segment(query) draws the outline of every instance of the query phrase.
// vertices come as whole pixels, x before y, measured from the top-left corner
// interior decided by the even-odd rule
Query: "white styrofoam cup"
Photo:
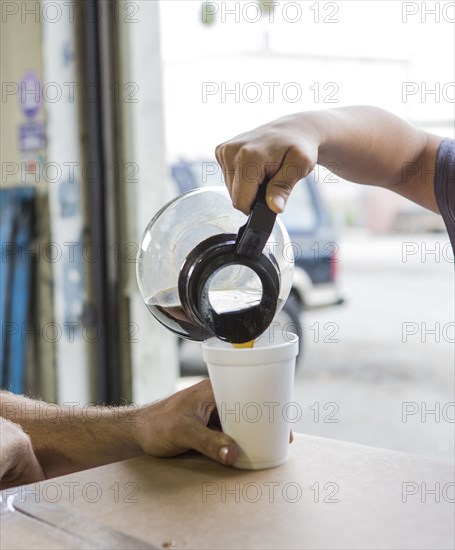
[[[298,335],[276,331],[265,332],[256,342],[253,348],[234,349],[232,344],[213,338],[203,343],[203,357],[206,362],[223,431],[237,442],[241,450],[234,466],[238,468],[255,470],[269,468],[282,464],[287,461],[291,424],[295,418],[296,404],[292,402],[294,380],[295,362],[298,351]]]

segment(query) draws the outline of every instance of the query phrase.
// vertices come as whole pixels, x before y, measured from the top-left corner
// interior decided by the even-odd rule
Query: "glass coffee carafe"
[[[199,341],[215,336],[227,342],[242,343],[252,341],[266,330],[287,299],[292,285],[294,263],[291,244],[285,226],[265,204],[265,183],[260,186],[257,198],[248,217],[233,208],[228,192],[222,187],[199,188],[182,195],[167,204],[152,219],[145,230],[139,248],[137,267],[137,278],[141,294],[148,308],[158,321],[179,336]]]

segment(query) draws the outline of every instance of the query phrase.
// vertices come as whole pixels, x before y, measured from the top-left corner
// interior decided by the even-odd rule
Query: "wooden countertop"
[[[386,549],[451,549],[455,546],[454,481],[454,464],[422,457],[334,440],[296,434],[288,462],[281,467],[259,471],[247,471],[224,467],[196,453],[191,453],[171,459],[142,457],[68,475],[25,487],[3,493],[3,512],[1,518],[0,545],[1,549],[38,548],[225,548]]]

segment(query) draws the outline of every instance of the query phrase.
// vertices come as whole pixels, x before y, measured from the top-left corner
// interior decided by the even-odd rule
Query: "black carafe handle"
[[[253,205],[246,224],[239,228],[235,246],[236,253],[242,256],[246,256],[252,259],[258,259],[260,256],[271,234],[276,218],[276,213],[269,208],[266,202],[266,190],[269,180],[267,177],[259,187],[255,201]]]

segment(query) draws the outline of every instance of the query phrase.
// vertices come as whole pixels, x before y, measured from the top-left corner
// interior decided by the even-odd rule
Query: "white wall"
[[[128,80],[136,85],[138,103],[130,103],[125,107],[129,112],[131,139],[130,148],[133,160],[138,166],[138,183],[131,187],[130,241],[138,243],[147,224],[160,207],[168,201],[171,196],[170,185],[166,182],[167,174],[165,158],[164,113],[162,98],[160,43],[159,8],[157,2],[141,2],[136,22],[128,27],[128,58],[130,62]],[[177,344],[176,337],[160,325],[147,310],[139,293],[133,264],[131,264],[130,281],[127,289],[131,302],[131,321],[138,325],[137,342],[131,344],[132,362],[133,401],[137,403],[149,402],[170,394],[175,390],[178,371]]]

